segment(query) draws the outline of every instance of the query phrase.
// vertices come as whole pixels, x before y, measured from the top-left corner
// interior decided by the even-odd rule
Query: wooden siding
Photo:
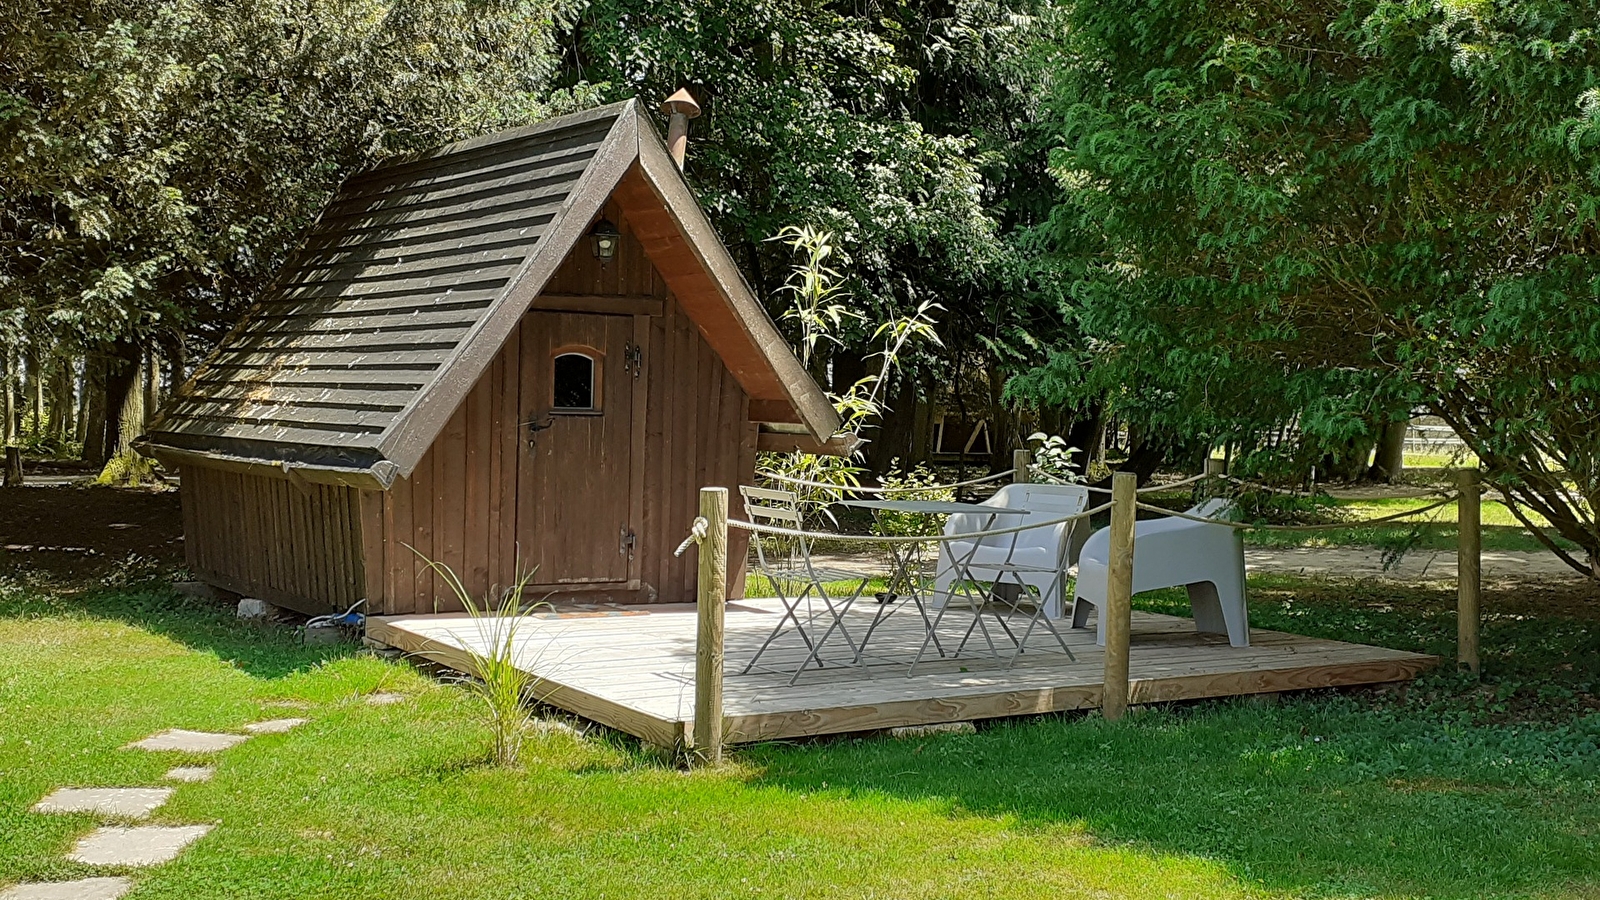
[[[649,345],[654,359],[646,362],[649,397],[645,427],[645,480],[643,522],[639,541],[643,564],[642,579],[653,591],[646,599],[664,602],[693,601],[696,593],[695,554],[671,555],[698,514],[698,488],[722,485],[730,489],[730,509],[739,513],[738,486],[754,479],[757,425],[748,421],[748,396],[673,297],[668,300],[666,315],[652,319]],[[730,533],[730,597],[742,596],[747,535],[737,530]]]
[[[233,591],[306,612],[342,611],[367,595],[360,492],[346,487],[318,484],[297,484],[288,480],[186,465],[180,473],[187,564],[198,576]]]
[[[693,323],[672,299],[617,206],[609,204],[604,214],[622,231],[617,258],[602,266],[586,241],[580,242],[550,281],[550,302],[534,302],[536,310],[562,306],[561,296],[660,299],[662,316],[630,316],[645,371],[633,407],[644,418],[635,442],[628,487],[637,542],[635,587],[603,586],[584,595],[594,599],[682,601],[695,594],[694,556],[671,556],[696,514],[698,488],[717,483],[734,490],[754,474],[756,426],[748,421],[748,397]],[[417,554],[451,565],[475,600],[514,582],[519,558],[524,569],[546,551],[529,545],[538,535],[526,527],[519,547],[518,499],[540,491],[537,485],[519,484],[519,468],[528,449],[519,404],[522,385],[538,381],[526,378],[525,365],[547,365],[548,342],[527,334],[539,321],[555,318],[541,312],[525,317],[442,431],[410,478],[399,478],[388,492],[365,492],[360,505],[367,525],[368,594],[371,610],[392,615],[458,610],[456,596]],[[730,595],[743,593],[743,569],[730,577]],[[580,589],[538,580],[540,592]],[[615,537],[590,550],[616,555]],[[736,538],[729,558],[742,562],[744,544]]]

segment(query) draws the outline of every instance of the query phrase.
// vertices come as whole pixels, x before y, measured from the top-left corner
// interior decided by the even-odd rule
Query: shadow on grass
[[[1490,593],[1485,602],[1483,681],[1451,672],[1455,633],[1454,592],[1366,582],[1320,581],[1271,576],[1251,578],[1253,626],[1437,654],[1448,663],[1407,690],[1304,695],[1275,704],[1245,701],[1212,702],[1150,711],[1121,723],[1071,717],[996,723],[973,736],[911,741],[865,740],[751,748],[745,754],[763,767],[760,782],[797,791],[835,791],[941,802],[962,813],[1013,818],[1025,826],[1081,826],[1102,841],[1220,860],[1242,881],[1314,896],[1600,896],[1600,700],[1600,611],[1584,596]],[[1188,616],[1188,597],[1180,590],[1139,595],[1136,605],[1154,611]]]
[[[255,678],[274,679],[304,671],[328,660],[355,655],[362,649],[354,643],[317,647],[303,647],[296,630],[290,625],[240,621],[231,605],[175,593],[165,579],[140,575],[124,580],[113,578],[110,584],[67,586],[31,577],[0,584],[0,617],[13,619],[52,616],[82,616],[119,621],[221,659]]]
[[[998,724],[976,735],[914,742],[875,739],[796,748],[765,747],[746,751],[764,770],[758,782],[794,791],[876,795],[949,805],[955,817],[971,814],[1012,819],[1022,827],[1081,827],[1101,842],[1220,861],[1240,881],[1315,896],[1503,896],[1530,892],[1545,896],[1592,896],[1600,886],[1600,807],[1593,790],[1597,764],[1581,748],[1600,736],[1600,719],[1580,729],[1529,734],[1499,727],[1462,730],[1365,709],[1336,697],[1265,708],[1234,702],[1147,713],[1122,723],[1062,719]]]

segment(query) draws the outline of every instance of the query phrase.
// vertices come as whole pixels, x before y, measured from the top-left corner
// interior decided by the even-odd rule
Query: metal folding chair
[[[740,674],[754,672],[760,659],[790,625],[807,647],[808,654],[790,676],[792,685],[810,664],[823,668],[823,647],[837,630],[849,647],[852,663],[865,667],[862,649],[851,637],[843,619],[871,580],[857,572],[817,566],[812,559],[811,540],[803,536],[777,535],[751,532],[758,571],[766,578],[783,607],[781,617]],[[751,486],[739,487],[748,521],[801,532],[804,523],[796,493]],[[854,593],[843,599],[831,597],[824,588],[827,582],[858,580]],[[827,627],[820,637],[814,637],[818,620],[826,615]]]

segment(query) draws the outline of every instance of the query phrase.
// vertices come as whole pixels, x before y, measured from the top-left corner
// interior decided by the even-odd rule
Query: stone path
[[[177,751],[199,754],[218,752],[228,749],[248,739],[249,735],[199,732],[180,729],[170,729],[129,745],[129,749],[140,749],[150,751]]]
[[[91,813],[105,817],[135,819],[143,819],[169,799],[175,789],[169,788],[60,788],[40,801],[32,808],[34,812],[55,813]]]
[[[156,866],[170,861],[213,829],[214,824],[162,825],[103,824],[78,840],[66,859],[86,865],[137,868]],[[32,811],[42,814],[91,814],[114,823],[143,820],[166,803],[178,788],[163,787],[65,787],[55,790],[35,804]],[[256,735],[282,734],[306,722],[304,718],[283,718],[252,723],[244,726],[245,734],[169,729],[128,745],[125,749],[196,754],[210,754],[224,751]],[[0,900],[116,900],[133,888],[133,881],[126,877],[93,877],[64,882],[20,884],[0,892]],[[183,783],[204,782],[214,776],[215,766],[175,766],[164,775],[165,780]]]
[[[116,900],[131,890],[133,885],[130,879],[123,877],[98,877],[73,881],[19,885],[0,893],[0,900]]]
[[[194,825],[190,826],[144,826],[130,827],[104,826],[80,839],[72,852],[67,855],[70,860],[92,865],[145,867],[163,863],[175,858],[185,847],[202,837],[212,829],[213,825]]]

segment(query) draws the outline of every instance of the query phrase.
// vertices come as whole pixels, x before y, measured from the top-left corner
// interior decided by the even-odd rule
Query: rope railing
[[[1017,471],[1013,468],[975,479],[948,484],[895,487],[877,487],[834,484],[801,479],[766,470],[757,472],[758,476],[795,485],[833,490],[843,493],[888,494],[942,491],[982,484],[1010,477]]]
[[[1215,475],[1203,473],[1175,482],[1152,485],[1137,489],[1136,493],[1141,494],[1164,492],[1188,486],[1210,478],[1219,477]],[[1089,485],[1077,485],[1093,493],[1108,494],[1112,493],[1112,489]],[[1031,467],[1032,472],[1048,475],[1041,467],[1036,465]]]
[[[861,535],[832,532],[815,532],[732,519],[727,520],[730,527],[757,533],[855,543],[936,543],[971,540],[994,536],[1003,536],[1073,522],[1111,509],[1111,504],[1107,503],[1069,516],[1004,528],[962,533],[920,536],[916,535]],[[692,534],[685,544],[697,541]]]
[[[1135,503],[1136,509],[1158,513],[1163,516],[1210,524],[1221,525],[1239,530],[1268,531],[1311,531],[1356,528],[1398,520],[1434,510],[1457,501],[1459,494],[1452,494],[1432,504],[1373,519],[1315,524],[1291,525],[1254,524],[1200,516],[1143,503]]]

